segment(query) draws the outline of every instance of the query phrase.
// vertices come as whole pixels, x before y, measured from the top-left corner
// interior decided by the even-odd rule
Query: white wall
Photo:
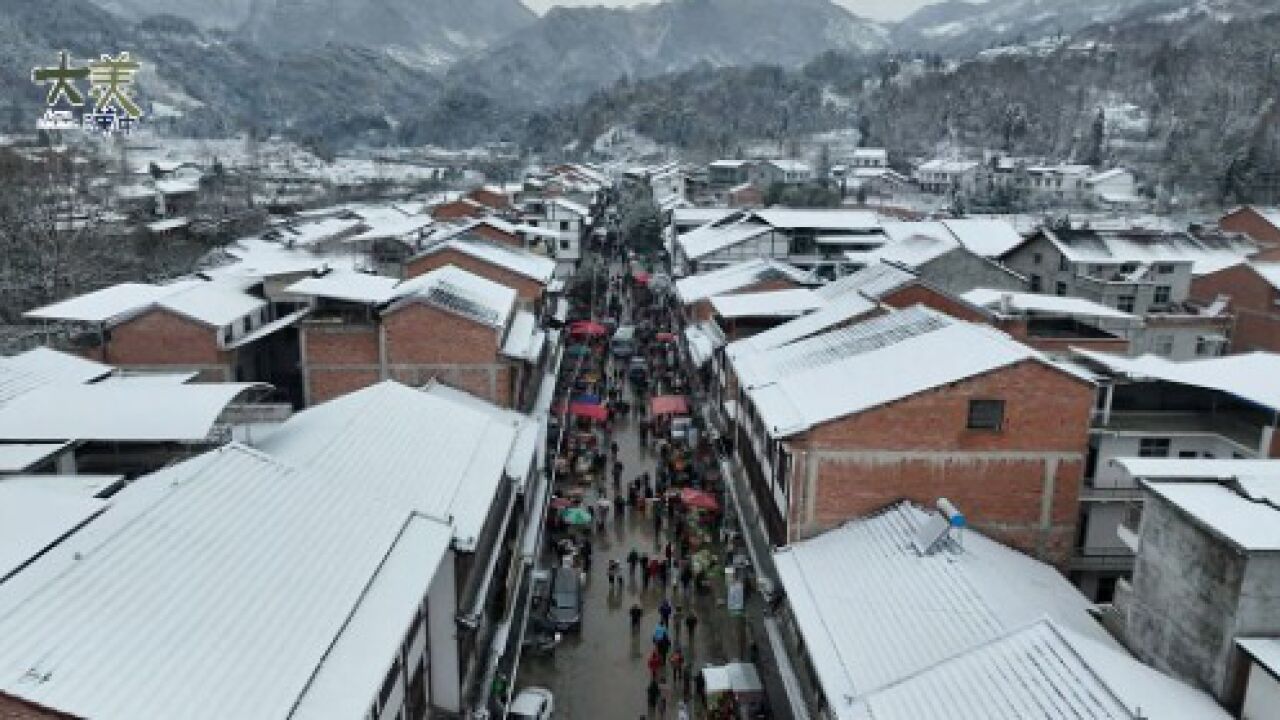
[[[1139,457],[1141,436],[1133,435],[1112,436],[1098,435],[1098,460],[1093,485],[1100,488],[1114,488],[1133,487],[1132,480],[1125,471],[1110,461],[1118,457]],[[1201,458],[1206,452],[1218,459],[1231,459],[1234,452],[1253,458],[1253,453],[1216,435],[1206,434],[1183,435],[1150,433],[1144,436],[1171,439],[1169,457],[1178,459],[1180,452],[1194,452]]]
[[[433,698],[432,705],[448,712],[460,712],[462,703],[457,623],[457,593],[455,571],[456,556],[451,551],[443,561],[433,580],[428,593],[427,631],[431,661],[428,671],[430,683],[429,696]]]
[[[1280,681],[1278,681],[1256,663],[1252,662],[1242,715],[1243,720],[1280,720]]]

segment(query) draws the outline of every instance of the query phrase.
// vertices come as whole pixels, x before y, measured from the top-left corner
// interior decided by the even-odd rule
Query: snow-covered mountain
[[[533,104],[546,105],[577,98],[625,77],[637,78],[684,70],[704,62],[716,66],[740,66],[761,63],[795,67],[828,50],[874,51],[889,48],[888,32],[883,26],[857,16],[829,0],[669,0],[663,3],[625,8],[555,8],[531,26],[455,67],[453,77],[466,86]]]
[[[292,0],[93,0],[96,4],[131,21],[159,15],[171,15],[190,21],[201,29],[230,30],[256,42],[263,49],[275,52],[312,49],[328,43],[396,52],[405,62],[425,67],[443,67],[535,22],[537,16],[518,0]]]
[[[964,54],[999,45],[1069,34],[1090,25],[1112,22],[1148,8],[1178,8],[1189,4],[1187,0],[990,0],[980,3],[963,0],[947,0],[941,3],[925,6],[893,27],[892,42],[896,48],[950,54]]]

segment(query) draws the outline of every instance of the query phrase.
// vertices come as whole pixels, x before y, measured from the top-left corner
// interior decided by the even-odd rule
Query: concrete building
[[[957,193],[967,195],[973,194],[977,188],[981,165],[975,161],[935,159],[921,164],[914,171],[913,178],[923,191],[939,194]]]
[[[848,210],[822,209],[801,210],[772,208],[761,210],[741,210],[672,238],[673,268],[678,275],[693,275],[744,260],[766,258],[778,260],[834,278],[844,261],[844,251],[876,248],[886,242],[875,212]]]
[[[1023,343],[1042,351],[1058,355],[1068,355],[1074,347],[1128,355],[1131,350],[1131,339],[1141,326],[1141,318],[1082,298],[1063,297],[986,288],[976,288],[962,294],[961,299],[992,312],[991,324]]]
[[[1250,670],[1258,656],[1251,660],[1244,647],[1261,653],[1264,666],[1270,659],[1266,644],[1280,635],[1280,463],[1275,461],[1207,460],[1188,461],[1135,459],[1120,460],[1121,466],[1140,483],[1143,498],[1140,520],[1135,526],[1136,559],[1132,580],[1118,589],[1115,607],[1125,643],[1144,662],[1207,690],[1230,710],[1240,712],[1250,689],[1256,693],[1244,717],[1275,717],[1276,706],[1258,707],[1259,696],[1274,692],[1274,678],[1259,677]]]
[[[712,190],[723,190],[749,183],[751,179],[754,161],[728,159],[730,160],[718,160],[708,164],[708,184]]]
[[[235,443],[142,478],[113,497],[109,505],[1,584],[0,713],[17,718],[253,717],[258,718],[348,717],[385,720],[459,714],[469,706],[480,654],[501,615],[512,540],[530,520],[520,494],[532,475],[539,428],[530,419],[443,395],[385,383],[297,415],[256,448]],[[110,622],[102,622],[103,598],[116,601]]]
[[[1028,278],[1031,291],[1088,299],[1143,318],[1143,330],[1133,338],[1132,348],[1135,353],[1152,353],[1176,359],[1221,355],[1226,350],[1231,322],[1223,304],[1201,305],[1189,302],[1193,278],[1239,262],[1254,249],[1229,237],[1196,237],[1187,233],[1144,230],[1139,228],[1105,229],[1074,227],[1054,229],[1044,228],[1000,258],[1005,265]]]
[[[1068,717],[1093,720],[1160,718],[1194,720],[1225,720],[1228,716],[1207,695],[1136,662],[1091,616],[1092,605],[1049,566],[964,527],[963,518],[955,513],[941,514],[907,502],[894,502],[825,533],[778,550],[773,557],[787,598],[780,611],[786,643],[807,691],[809,715],[837,720],[910,720],[939,717],[986,718]]]
[[[996,330],[956,319],[917,305],[768,350],[733,354],[729,361],[739,386],[735,399],[736,443],[774,542],[780,545],[808,537],[904,497],[924,503],[943,495],[960,504],[976,527],[1020,549],[1065,568],[1077,521],[1077,494],[1084,467],[1088,422],[1096,390],[1087,375],[1068,370]]]
[[[752,166],[751,171],[751,182],[761,188],[767,188],[773,185],[801,185],[811,182],[815,179],[813,168],[805,162],[788,159],[772,159],[762,161]]]
[[[544,199],[529,200],[524,203],[519,213],[521,224],[540,229],[559,233],[558,242],[551,256],[557,260],[564,272],[570,272],[582,255],[582,245],[587,235],[594,228],[594,217],[589,207],[561,196]]]
[[[435,378],[472,392],[503,407],[526,408],[536,395],[546,337],[532,312],[517,308],[517,290],[455,267],[445,266],[406,281],[357,273],[333,273],[298,282],[289,291],[313,299],[313,310],[301,327],[302,369],[308,406],[317,404],[388,378],[418,387]]]
[[[1090,433],[1088,457],[1081,489],[1081,515],[1072,563],[1073,576],[1086,594],[1105,602],[1111,599],[1117,581],[1127,576],[1134,566],[1131,547],[1122,540],[1122,529],[1140,492],[1121,466],[1125,458],[1175,458],[1189,463],[1197,459],[1270,458],[1280,456],[1280,442],[1275,438],[1280,416],[1280,356],[1261,353],[1177,362],[1151,356],[1131,358],[1077,349],[1073,358],[1094,373],[1101,386]]]

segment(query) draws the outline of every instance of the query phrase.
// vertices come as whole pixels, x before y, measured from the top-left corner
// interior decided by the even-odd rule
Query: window
[[[1158,458],[1165,458],[1169,457],[1171,444],[1171,440],[1167,438],[1144,438],[1140,440],[1139,457]]]
[[[563,250],[570,250],[570,241],[567,239],[561,239],[560,244],[560,248]]]
[[[1135,304],[1135,297],[1132,295],[1122,295],[1117,298],[1117,309],[1123,312],[1133,313]]]
[[[1174,340],[1172,336],[1163,335],[1156,338],[1153,344],[1153,352],[1158,355],[1165,356],[1169,356],[1173,353]]]
[[[1153,302],[1157,304],[1168,304],[1170,300],[1171,290],[1170,286],[1161,285],[1156,287],[1154,293]]]
[[[224,328],[223,335],[223,344],[229,344],[232,342],[234,335],[234,328],[227,326],[229,327]]]
[[[242,332],[246,334],[250,331],[252,319],[247,316],[242,319]]]
[[[1070,271],[1070,263],[1067,257],[1064,255],[1060,257],[1059,266],[1059,270],[1065,272]]]
[[[1037,252],[1034,253],[1032,258],[1033,264],[1038,265],[1042,264],[1043,258],[1042,253]]]
[[[1197,337],[1195,352],[1196,356],[1207,356],[1214,355],[1216,344],[1213,339],[1206,336]]]
[[[1041,292],[1042,288],[1042,281],[1040,276],[1033,273],[1030,277],[1030,290],[1033,292]]]
[[[1055,286],[1055,291],[1058,296],[1067,296],[1067,287],[1066,283],[1062,281],[1058,281]]]
[[[570,221],[560,221],[560,229],[562,232],[566,232],[570,230]]]
[[[1115,594],[1118,578],[1113,576],[1105,576],[1098,579],[1095,601],[1101,604],[1105,604],[1113,602]]]
[[[1174,265],[1168,264],[1158,264],[1155,269],[1157,274],[1164,275],[1169,275],[1174,273],[1175,269]]]
[[[988,430],[998,430],[1002,429],[1004,417],[1005,404],[1004,400],[971,400],[969,404],[968,421],[967,427],[971,429]]]

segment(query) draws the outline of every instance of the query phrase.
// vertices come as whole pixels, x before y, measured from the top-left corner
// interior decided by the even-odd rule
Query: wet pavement
[[[661,684],[667,707],[666,714],[648,715],[646,691],[650,675],[645,663],[653,646],[652,636],[659,619],[658,607],[664,597],[671,597],[671,605],[692,609],[699,621],[691,643],[682,619],[672,623],[674,646],[683,649],[687,667],[694,669],[743,657],[746,649],[742,619],[729,617],[724,608],[724,582],[712,583],[714,589],[689,593],[652,583],[645,590],[638,574],[611,588],[607,576],[608,560],[617,559],[627,575],[626,556],[633,547],[641,553],[661,552],[651,516],[627,508],[621,518],[612,515],[604,533],[592,533],[593,557],[587,580],[581,631],[567,632],[560,646],[550,655],[529,656],[521,669],[521,684],[549,687],[556,695],[556,718],[592,719],[676,717],[677,702],[683,695],[683,688],[674,687],[669,668]],[[624,481],[644,471],[654,473],[655,454],[641,452],[635,422],[621,424],[614,434],[624,466]],[[633,633],[628,609],[637,602],[645,609],[639,629]],[[544,566],[553,567],[555,558],[547,554]],[[690,693],[691,718],[696,705]]]
[[[677,718],[679,701],[686,700],[691,718],[702,717],[693,681],[676,683],[669,665],[661,673],[662,698],[652,713],[646,701],[650,675],[646,662],[653,647],[652,637],[660,618],[658,607],[665,596],[679,609],[672,623],[673,649],[679,647],[686,658],[685,667],[695,672],[705,666],[743,659],[749,655],[747,619],[730,616],[725,609],[725,584],[722,577],[711,578],[710,587],[700,591],[650,583],[646,588],[639,575],[628,577],[626,558],[632,548],[643,554],[660,553],[669,536],[666,517],[661,540],[655,533],[653,516],[627,506],[621,515],[611,514],[604,532],[592,532],[593,558],[586,579],[582,628],[565,634],[562,643],[549,654],[529,654],[521,664],[519,685],[551,688],[555,696],[555,718],[569,720],[591,720]],[[645,471],[656,478],[656,451],[641,447],[637,421],[625,419],[616,424],[612,439],[619,444],[618,456],[624,466],[623,485]],[[611,588],[606,572],[610,559],[620,561],[623,580]],[[612,482],[589,489],[585,499],[592,504],[606,490],[613,496]],[[637,602],[645,611],[638,629],[632,630],[629,611]],[[690,608],[699,620],[692,641],[688,636],[684,619]],[[553,538],[549,537],[542,567],[555,567],[556,559],[549,548]],[[723,560],[722,548],[712,545],[713,551]],[[622,395],[630,398],[630,387]]]

